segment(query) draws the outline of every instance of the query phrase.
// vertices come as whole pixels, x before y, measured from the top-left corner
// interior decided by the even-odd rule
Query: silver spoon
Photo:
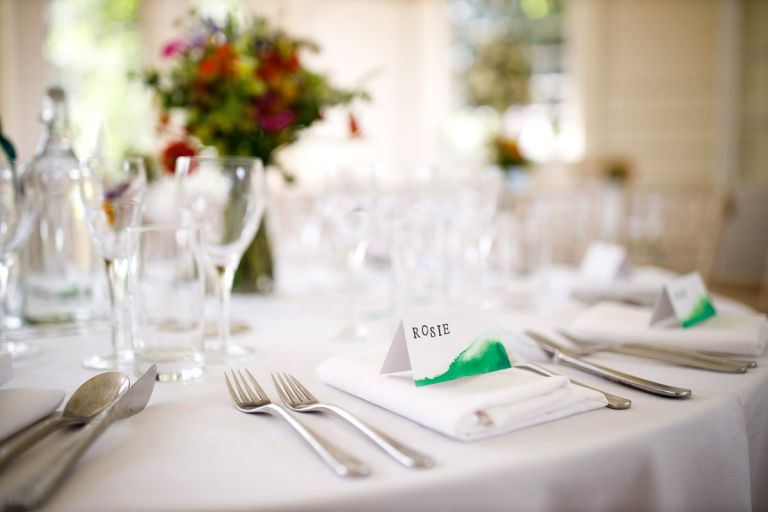
[[[110,405],[126,391],[130,384],[129,378],[120,372],[107,372],[94,376],[82,384],[72,395],[66,404],[62,413],[55,412],[0,445],[0,470],[21,453],[29,448],[54,430],[65,425],[77,425],[87,423]]]

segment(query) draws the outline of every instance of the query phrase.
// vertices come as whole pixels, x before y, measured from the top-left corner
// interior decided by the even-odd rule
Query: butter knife
[[[551,357],[553,362],[567,365],[606,379],[650,393],[671,398],[687,398],[693,395],[690,389],[676,387],[656,382],[583,360],[573,351],[537,333],[525,330],[524,334],[530,338],[546,353]]]
[[[24,511],[36,508],[46,501],[69,474],[71,469],[80,457],[113,422],[136,414],[144,409],[152,394],[157,374],[157,368],[153,365],[120,397],[108,408],[102,412],[82,429],[71,443],[64,447],[59,454],[45,470],[18,489],[8,495],[0,496],[0,511]]]
[[[718,357],[692,351],[664,346],[636,343],[596,344],[586,341],[582,338],[574,336],[562,330],[558,330],[559,334],[577,345],[579,354],[583,356],[598,352],[610,352],[638,357],[694,368],[727,373],[745,373],[747,369],[756,366],[756,361],[742,361]]]

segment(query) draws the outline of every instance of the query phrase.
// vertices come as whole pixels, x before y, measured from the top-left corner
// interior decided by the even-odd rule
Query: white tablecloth
[[[438,466],[427,471],[403,468],[343,423],[321,415],[301,415],[301,420],[370,464],[374,473],[367,479],[345,480],[334,475],[283,422],[269,416],[240,414],[233,408],[225,388],[221,367],[210,367],[203,379],[189,383],[158,383],[146,411],[114,425],[83,457],[76,470],[44,510],[99,511],[359,510],[460,510],[654,510],[677,511],[768,510],[768,356],[760,359],[761,366],[745,375],[719,374],[673,367],[615,355],[594,356],[594,360],[660,381],[693,388],[694,398],[682,401],[652,396],[563,368],[556,369],[634,401],[628,411],[598,410],[479,442],[459,443],[320,383],[313,370],[321,360],[337,352],[361,348],[361,344],[324,341],[329,329],[344,317],[344,300],[238,298],[233,305],[233,318],[250,321],[255,329],[235,339],[259,349],[259,357],[247,365],[276,399],[269,377],[271,370],[291,371],[320,398],[346,407],[380,429],[434,456]],[[41,340],[41,356],[15,365],[15,379],[5,386],[55,386],[70,392],[93,373],[80,368],[79,360],[108,346],[107,332]],[[63,433],[50,440],[10,475],[0,477],[0,493],[46,457],[47,451],[73,433]],[[374,343],[387,343],[391,322],[383,320],[374,325]],[[571,306],[544,308],[542,318],[567,318],[573,310]],[[522,321],[523,315],[506,314],[504,322],[511,327]]]

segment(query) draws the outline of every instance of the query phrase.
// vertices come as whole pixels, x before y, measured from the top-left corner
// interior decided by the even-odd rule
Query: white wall
[[[640,180],[659,183],[714,183],[723,181],[724,95],[723,85],[726,75],[722,52],[723,38],[722,3],[729,0],[576,0],[568,4],[572,11],[570,31],[574,69],[579,87],[579,96],[584,109],[586,152],[592,155],[621,155],[630,159]]]
[[[31,156],[42,131],[42,126],[39,121],[42,97],[48,84],[49,70],[42,57],[43,44],[46,32],[45,21],[45,0],[0,0],[0,116],[3,122],[3,130],[10,135],[17,147],[20,159],[25,160]]]
[[[746,90],[741,88],[742,68],[749,59],[768,66],[768,50],[763,41],[768,30],[768,3],[757,0],[576,0],[569,3],[571,10],[569,30],[572,62],[584,119],[585,145],[588,156],[620,156],[629,159],[639,182],[661,184],[713,185],[726,188],[731,195],[714,270],[714,279],[738,283],[759,283],[764,273],[768,243],[768,167],[761,169],[753,162],[765,160],[761,151],[768,143],[745,145],[755,130],[743,130],[741,118],[751,118],[741,110],[768,106],[768,87],[754,87],[757,83],[767,84],[763,74],[749,76]],[[741,40],[746,29],[761,37],[761,44],[747,49]],[[755,50],[763,52],[754,60]]]

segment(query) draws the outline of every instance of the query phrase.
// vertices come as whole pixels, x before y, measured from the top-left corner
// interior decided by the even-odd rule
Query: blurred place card
[[[580,268],[580,274],[582,278],[602,282],[610,282],[620,278],[627,278],[631,272],[631,265],[626,250],[623,246],[604,242],[597,241],[591,243],[582,261]]]
[[[656,302],[651,320],[651,326],[665,326],[680,325],[685,328],[690,327],[714,316],[716,312],[700,273],[692,273],[680,277],[666,284],[663,288]]]
[[[505,348],[498,336],[491,335],[488,326],[495,325],[487,314],[457,315],[441,314],[404,317],[399,324],[381,370],[381,374],[386,374],[411,370],[417,387],[495,371],[512,367]]]

